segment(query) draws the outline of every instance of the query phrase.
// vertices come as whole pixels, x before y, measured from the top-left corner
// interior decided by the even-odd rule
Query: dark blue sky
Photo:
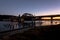
[[[4,14],[2,15],[6,14],[11,15],[17,15],[21,14],[22,15],[24,13],[30,13],[34,15],[34,14],[37,15],[49,15],[56,14],[60,14],[60,0],[0,0],[0,14]]]

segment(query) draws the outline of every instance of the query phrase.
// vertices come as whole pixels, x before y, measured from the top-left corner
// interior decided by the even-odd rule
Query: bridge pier
[[[53,17],[51,17],[51,25],[53,25]]]

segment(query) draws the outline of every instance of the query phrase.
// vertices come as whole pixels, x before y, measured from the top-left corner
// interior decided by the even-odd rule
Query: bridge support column
[[[53,25],[53,17],[51,17],[51,25]]]

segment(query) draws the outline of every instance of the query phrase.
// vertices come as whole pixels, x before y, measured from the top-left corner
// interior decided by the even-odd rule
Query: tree
[[[21,17],[23,19],[22,23],[23,25],[27,24],[29,24],[30,27],[31,23],[33,27],[34,23],[33,25],[34,20],[34,16],[32,14],[28,13],[24,13]],[[26,23],[24,24],[24,21],[33,21],[30,23]]]

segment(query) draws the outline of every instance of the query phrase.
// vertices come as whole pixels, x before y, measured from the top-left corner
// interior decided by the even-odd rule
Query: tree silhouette
[[[31,24],[33,25],[33,21],[34,21],[34,16],[31,14],[30,13],[25,13],[21,17],[22,20],[21,20],[22,21],[22,25],[24,26],[25,24],[30,26]],[[30,23],[27,23],[28,24],[24,23],[24,21],[32,21],[31,24]],[[23,21],[22,21],[23,20]]]

